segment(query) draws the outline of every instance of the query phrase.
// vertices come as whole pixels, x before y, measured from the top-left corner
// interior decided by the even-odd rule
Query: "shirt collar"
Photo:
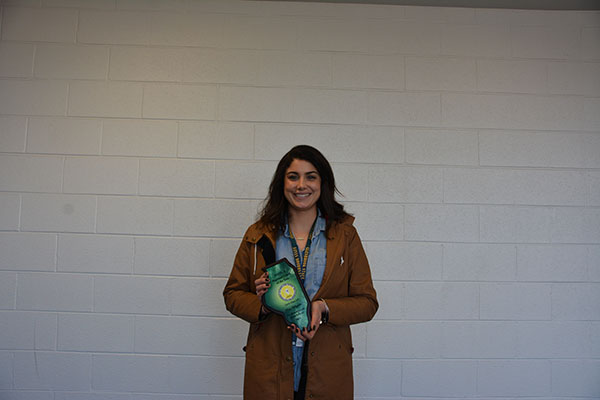
[[[317,219],[314,230],[315,234],[314,236],[318,235],[321,231],[325,231],[326,229],[326,221],[321,212],[319,208],[317,206]],[[286,215],[286,219],[285,228],[283,233],[283,237],[290,238],[289,224]]]

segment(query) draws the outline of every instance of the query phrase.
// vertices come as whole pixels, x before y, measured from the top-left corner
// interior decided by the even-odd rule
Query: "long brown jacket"
[[[329,230],[326,248],[326,266],[321,286],[314,299],[324,298],[330,310],[329,322],[320,326],[314,337],[308,344],[308,371],[306,393],[306,399],[353,399],[352,355],[353,349],[349,325],[370,320],[379,308],[367,259],[359,237],[352,223],[354,218],[348,217],[340,223],[333,224]],[[235,315],[249,322],[250,326],[245,350],[246,354],[244,385],[244,400],[265,399],[293,400],[293,380],[292,335],[281,316],[272,314],[259,321],[261,303],[256,294],[254,282],[263,272],[265,261],[258,243],[264,235],[275,248],[275,232],[263,229],[255,223],[246,232],[235,258],[231,274],[223,292],[227,309]]]

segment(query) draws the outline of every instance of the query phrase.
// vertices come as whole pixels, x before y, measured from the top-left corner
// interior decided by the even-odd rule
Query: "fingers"
[[[318,325],[313,325],[310,331],[309,332],[306,328],[301,331],[300,333],[303,338],[303,340],[311,340],[314,336],[315,335],[319,325],[317,324]]]
[[[311,322],[311,326],[317,326],[317,330],[320,324],[321,318],[323,311],[323,303],[320,301],[316,301],[312,303]]]
[[[270,283],[266,282],[261,282],[263,283],[258,283],[256,286],[257,293],[260,291],[264,292],[267,291],[270,286]]]
[[[304,340],[304,339],[300,334],[300,330],[293,324],[289,326],[287,326],[287,329],[291,331],[293,333],[300,339]]]
[[[267,273],[263,273],[259,278],[254,281],[256,282],[268,280],[268,275]]]
[[[270,287],[270,281],[267,273],[263,273],[259,278],[255,280],[256,293],[260,298]]]
[[[314,336],[319,328],[321,319],[322,309],[322,305],[320,301],[315,301],[317,302],[312,303],[312,308],[310,326],[310,331],[307,326],[301,330],[293,324],[288,329],[295,333],[297,337],[303,340],[311,340]]]
[[[254,281],[256,286],[270,283],[270,281],[267,274],[265,273],[263,273],[259,278]]]
[[[312,334],[314,335],[319,328],[320,326],[320,316],[319,318],[315,318],[313,315],[313,318],[311,322],[311,326],[312,328],[310,332],[314,333]]]
[[[294,324],[291,325],[286,328],[291,331],[300,339],[304,341],[309,340],[311,340],[314,336],[319,327],[317,323],[316,325],[313,324],[310,331],[309,332],[307,328],[304,328],[301,330]]]

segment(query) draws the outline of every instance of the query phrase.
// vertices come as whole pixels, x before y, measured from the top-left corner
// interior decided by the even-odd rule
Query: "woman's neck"
[[[292,209],[288,209],[288,220],[290,228],[295,234],[305,234],[309,232],[317,216],[317,211],[316,207],[312,208],[312,209],[304,211],[300,211]]]

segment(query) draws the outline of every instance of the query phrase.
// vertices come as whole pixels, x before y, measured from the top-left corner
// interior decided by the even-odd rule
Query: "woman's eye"
[[[287,179],[291,181],[294,181],[298,179],[298,176],[296,175],[288,175]]]

